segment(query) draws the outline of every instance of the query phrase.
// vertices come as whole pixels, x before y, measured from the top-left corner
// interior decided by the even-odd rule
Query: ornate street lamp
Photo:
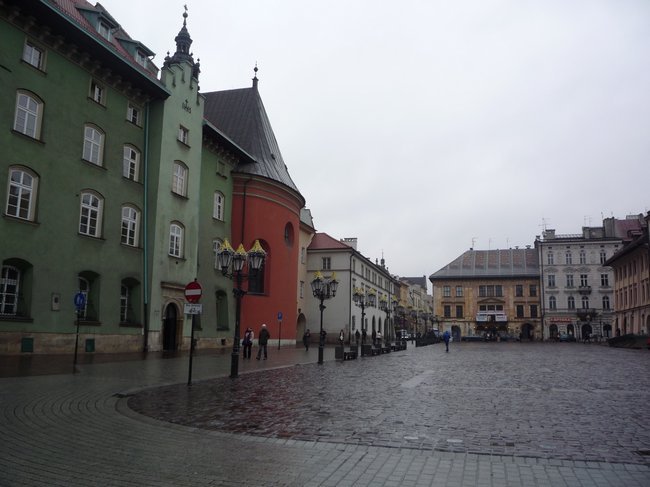
[[[242,288],[242,283],[243,279],[253,276],[262,268],[266,254],[257,239],[252,247],[247,253],[241,243],[236,252],[226,238],[217,251],[217,263],[221,270],[223,275],[235,280],[235,286],[233,289],[233,293],[236,300],[236,310],[235,325],[233,347],[231,358],[231,370],[230,377],[234,378],[238,377],[240,333],[241,300],[246,293]],[[247,261],[248,265],[248,275],[242,272]]]
[[[355,288],[353,294],[353,300],[356,305],[360,307],[362,312],[361,317],[361,328],[363,333],[365,322],[365,309],[368,307],[375,307],[377,300],[376,292],[373,288],[367,291],[361,288]]]
[[[320,312],[320,328],[319,341],[318,364],[323,364],[324,337],[323,332],[323,312],[326,307],[323,303],[323,301],[335,297],[339,282],[335,277],[334,273],[329,277],[324,278],[321,273],[317,271],[314,278],[311,282],[311,286],[314,297],[320,300],[319,308]]]
[[[379,308],[386,313],[386,321],[388,322],[388,326],[385,329],[385,341],[387,342],[391,341],[394,337],[394,327],[392,322],[390,319],[391,312],[395,310],[397,305],[397,300],[395,296],[393,296],[390,302],[390,304],[386,296],[382,296],[379,301]]]

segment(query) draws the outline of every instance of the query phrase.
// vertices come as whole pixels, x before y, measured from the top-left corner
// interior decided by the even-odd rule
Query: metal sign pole
[[[196,314],[192,314],[191,335],[190,349],[189,360],[188,383],[187,385],[190,386],[192,381],[192,365],[193,361],[194,341],[194,334]]]

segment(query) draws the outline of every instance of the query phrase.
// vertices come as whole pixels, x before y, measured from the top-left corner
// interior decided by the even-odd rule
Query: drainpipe
[[[147,353],[148,349],[148,333],[149,329],[148,322],[149,292],[148,245],[148,200],[149,178],[148,170],[149,150],[149,112],[150,104],[147,100],[145,104],[144,123],[144,149],[143,172],[143,262],[143,336],[143,353]]]
[[[246,210],[247,192],[247,188],[248,184],[252,181],[252,176],[249,176],[248,180],[244,184],[243,196],[242,213],[241,228],[240,243],[244,244],[244,225],[246,217]]]

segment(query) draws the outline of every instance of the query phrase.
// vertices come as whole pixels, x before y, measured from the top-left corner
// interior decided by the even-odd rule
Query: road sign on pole
[[[185,288],[185,297],[189,303],[197,303],[201,298],[202,294],[202,290],[201,286],[196,279],[195,280],[187,284]]]

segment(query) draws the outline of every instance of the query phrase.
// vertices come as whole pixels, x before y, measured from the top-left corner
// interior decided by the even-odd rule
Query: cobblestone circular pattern
[[[452,344],[448,354],[440,344],[345,362],[306,365],[241,375],[238,379],[222,378],[198,382],[190,387],[182,384],[141,391],[128,399],[130,409],[157,419],[198,428],[269,437],[334,443],[539,458],[650,465],[650,377],[650,354],[646,351],[614,349],[594,344],[498,343],[462,343]]]

